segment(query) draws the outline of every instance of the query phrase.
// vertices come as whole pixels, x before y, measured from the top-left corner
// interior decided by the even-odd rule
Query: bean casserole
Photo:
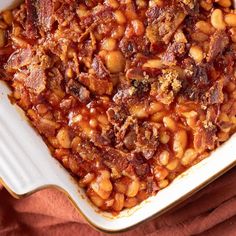
[[[17,8],[11,11],[4,11],[0,16],[0,78],[8,83],[12,89],[11,101],[19,105],[25,112],[32,124],[43,137],[54,157],[78,179],[78,184],[85,189],[87,195],[99,209],[116,213],[125,208],[130,208],[169,185],[171,181],[187,169],[205,158],[236,131],[236,13],[230,0],[63,0],[27,0]]]

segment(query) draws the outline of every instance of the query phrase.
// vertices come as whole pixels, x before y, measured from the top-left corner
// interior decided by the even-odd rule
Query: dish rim
[[[205,181],[200,185],[198,187],[187,193],[180,198],[173,202],[167,207],[151,216],[143,220],[132,225],[119,230],[112,230],[104,228],[101,227],[95,224],[83,213],[78,205],[73,199],[68,191],[61,187],[56,185],[45,185],[23,194],[18,194],[13,191],[5,182],[0,176],[0,183],[7,191],[10,195],[16,199],[22,199],[30,196],[42,190],[49,189],[55,189],[61,192],[66,196],[73,206],[86,221],[93,228],[98,231],[110,234],[115,234],[129,231],[141,225],[159,217],[172,209],[182,203],[201,190],[211,183],[234,167],[236,166],[236,159],[235,162],[230,164],[219,172],[214,175],[210,178]]]
[[[107,229],[97,225],[90,220],[88,216],[87,216],[83,213],[78,205],[73,199],[73,198],[67,190],[60,186],[52,184],[53,185],[44,185],[23,194],[18,194],[13,191],[3,179],[0,175],[0,182],[13,197],[19,199],[27,197],[35,193],[44,189],[50,188],[54,188],[64,193],[73,205],[90,225],[97,230],[107,233],[112,234],[124,232],[130,230],[155,218],[156,218],[165,213],[193,195],[194,194],[202,189],[207,185],[212,182],[219,177],[232,168],[236,165],[236,160],[232,163],[231,163],[220,171],[209,178],[193,189],[189,192],[174,201],[165,208],[158,212],[146,218],[144,215],[144,219],[138,222],[137,222],[130,226],[117,230]],[[7,4],[11,5],[9,0],[4,0],[8,3]],[[16,0],[12,0],[13,3]],[[229,142],[229,139],[228,141],[225,142]]]

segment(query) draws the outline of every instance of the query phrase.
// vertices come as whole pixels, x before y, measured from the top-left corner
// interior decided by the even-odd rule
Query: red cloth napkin
[[[236,235],[236,167],[226,174],[199,192],[176,208],[162,216],[156,219],[146,223],[128,232],[117,234],[121,236],[174,236],[197,235],[195,234],[208,235]],[[96,231],[89,226],[83,219],[64,194],[54,189],[49,189],[41,191],[21,200],[15,200],[2,188],[0,191],[0,236],[11,235],[61,235],[65,236],[68,235],[95,236],[104,234]]]

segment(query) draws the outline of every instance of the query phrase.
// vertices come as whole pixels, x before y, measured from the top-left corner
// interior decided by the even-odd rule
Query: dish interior
[[[211,179],[221,170],[225,170],[234,163],[233,154],[229,153],[234,137],[218,150],[226,149],[229,156],[219,159],[219,154],[212,154],[210,160],[206,159],[214,150],[230,138],[235,131],[236,123],[236,95],[235,72],[236,46],[236,15],[229,1],[220,1],[214,4],[206,1],[136,1],[130,2],[114,1],[80,2],[70,0],[65,2],[40,0],[36,4],[30,0],[13,10],[3,11],[0,15],[0,78],[10,86],[12,91],[10,98],[11,102],[21,107],[32,125],[43,138],[51,153],[73,176],[76,181],[67,186],[62,179],[58,179],[60,171],[35,182],[31,187],[27,181],[27,174],[19,168],[21,175],[25,177],[27,189],[16,188],[18,193],[45,185],[56,185],[69,192],[71,197],[81,208],[82,200],[78,195],[78,185],[95,206],[104,212],[106,219],[101,218],[87,206],[83,206],[81,210],[87,216],[92,213],[98,227],[109,222],[112,229],[122,227],[113,224],[115,218],[124,228],[134,224],[122,217],[137,216],[135,223],[142,221],[144,209],[146,218],[162,211]],[[19,123],[10,124],[3,116],[1,125],[6,139],[12,138],[7,133]],[[14,181],[9,179],[9,169],[5,160],[5,168],[0,169],[1,176],[10,181],[11,188],[15,190]],[[15,156],[4,148],[8,145],[3,142],[2,146],[6,156]],[[206,173],[211,162],[219,163]],[[25,150],[20,142],[14,138],[20,150]],[[8,110],[8,103],[4,99],[2,105]],[[185,170],[193,166],[190,176]],[[202,175],[197,181],[192,179],[201,173]],[[154,204],[158,208],[154,210],[149,207]],[[189,185],[189,180],[193,181],[188,189],[184,184]],[[14,114],[14,110],[9,110],[7,114]],[[6,97],[6,90],[3,85],[3,93]],[[62,171],[65,175],[67,180],[69,175]],[[169,192],[171,196],[165,198]]]

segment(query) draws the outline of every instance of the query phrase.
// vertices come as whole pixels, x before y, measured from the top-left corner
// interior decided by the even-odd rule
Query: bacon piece
[[[149,40],[151,44],[155,44],[159,42],[163,42],[167,45],[169,43],[172,37],[175,32],[179,27],[184,20],[187,14],[184,12],[182,8],[178,8],[175,6],[171,6],[164,8],[160,9],[159,7],[153,7],[149,9],[147,13],[147,17],[149,22],[149,24],[146,31],[146,35]]]
[[[68,93],[79,99],[80,102],[85,103],[89,101],[90,96],[90,92],[82,85],[78,82],[73,80],[70,80],[67,85],[66,88]]]
[[[54,136],[56,131],[60,126],[59,124],[54,121],[42,118],[40,118],[34,121],[33,122],[36,127],[40,133],[44,134],[46,136]]]
[[[28,37],[32,39],[36,39],[38,36],[38,31],[37,27],[38,17],[36,5],[37,4],[37,0],[26,0],[27,17],[26,24],[26,30]]]
[[[225,31],[219,30],[212,35],[210,41],[209,50],[207,56],[207,62],[209,62],[213,61],[216,57],[222,53],[229,43],[229,39]]]
[[[162,60],[164,64],[169,65],[176,65],[177,61],[176,59],[179,57],[184,55],[185,53],[185,43],[173,42],[175,43],[170,44],[164,54]]]
[[[34,39],[38,38],[38,27],[39,27],[46,32],[51,30],[52,25],[53,23],[53,15],[54,9],[52,0],[26,0],[27,15],[26,28],[27,34],[29,38]]]
[[[99,56],[95,56],[92,63],[92,67],[94,70],[96,74],[100,79],[109,78],[110,76],[110,74],[106,67],[104,65],[100,57]]]
[[[110,147],[106,147],[104,151],[102,156],[103,158],[104,163],[111,168],[114,167],[119,171],[121,172],[123,170],[127,168],[129,163],[128,159],[130,158],[130,154],[125,153],[114,148]]]
[[[144,159],[141,155],[135,154],[137,155],[132,155],[131,163],[133,166],[136,174],[141,178],[143,178],[147,176],[150,172],[150,167],[148,163],[145,163],[145,157]]]
[[[46,88],[46,76],[44,70],[40,69],[42,68],[33,67],[31,70],[30,75],[26,78],[24,82],[26,86],[32,90],[33,90],[34,93],[39,94]]]
[[[206,127],[199,127],[194,134],[194,148],[200,152],[201,152],[208,149],[209,150],[213,150],[215,147],[215,143],[217,139],[216,134],[216,128],[212,125],[205,128]]]
[[[218,81],[212,86],[207,94],[208,104],[220,104],[222,103],[224,99],[223,86],[223,80],[219,80],[221,81]]]
[[[108,6],[103,6],[105,5],[98,4],[97,6],[93,8],[89,15],[84,18],[82,24],[83,22],[83,25],[89,26],[95,22],[96,22],[97,25],[103,22],[109,23],[108,22],[112,21],[113,17],[112,12],[112,8]]]
[[[17,70],[22,67],[30,64],[33,56],[33,52],[32,51],[29,47],[25,49],[21,49],[12,54],[8,60],[7,65],[6,63],[6,68],[8,71]]]
[[[39,0],[38,5],[38,17],[40,26],[42,27],[45,32],[50,31],[53,23],[53,16],[54,8],[52,0]]]
[[[123,37],[119,44],[119,47],[126,58],[128,58],[135,54],[135,53],[139,52],[144,54],[145,55],[149,55],[150,52],[149,47],[149,43],[147,39],[145,37],[141,36],[142,37],[138,36],[140,37],[135,37],[131,38]]]
[[[159,134],[159,130],[158,132],[159,127],[157,124],[153,123],[144,122],[141,128],[140,126],[137,134],[136,151],[136,152],[140,152],[147,160],[153,157],[153,156],[157,150],[158,144],[159,146],[159,140],[158,138]]]
[[[74,17],[75,13],[75,12],[71,10],[71,9],[64,1],[57,10],[55,10],[54,18],[58,23],[60,25],[63,23],[64,26],[69,24],[70,24],[70,23]],[[43,0],[46,1],[48,0]]]
[[[198,65],[200,66],[192,65],[188,65],[188,68],[193,68],[187,72],[185,71],[186,80],[183,80],[182,87],[180,94],[184,95],[187,98],[193,101],[200,102],[205,102],[205,96],[210,87],[210,82],[209,69],[208,65]]]
[[[104,79],[100,79],[91,74],[85,73],[81,73],[78,78],[81,83],[88,88],[89,88],[90,91],[98,95],[105,95],[103,94],[111,95],[113,89],[113,85],[112,82],[109,81]]]
[[[74,152],[78,153],[83,160],[86,161],[92,161],[99,158],[99,154],[100,154],[98,149],[90,142],[84,140],[84,141],[78,143],[74,149]]]
[[[90,68],[92,63],[93,55],[95,53],[96,47],[96,39],[93,33],[91,32],[87,35],[85,36],[89,38],[85,40],[85,38],[83,39],[79,38],[79,40],[84,40],[84,42],[83,44],[79,44],[78,49],[78,57],[81,57],[81,61],[80,62],[84,63],[85,66]]]
[[[101,133],[94,131],[94,135],[90,138],[93,143],[96,147],[103,148],[105,147],[103,146],[111,146],[114,141],[115,137],[114,136],[114,131],[111,129],[107,131],[104,131]]]
[[[107,111],[106,113],[108,117],[109,122],[113,125],[118,125],[116,126],[123,124],[126,119],[128,115],[128,113],[123,106],[113,106],[115,107],[110,107]]]

